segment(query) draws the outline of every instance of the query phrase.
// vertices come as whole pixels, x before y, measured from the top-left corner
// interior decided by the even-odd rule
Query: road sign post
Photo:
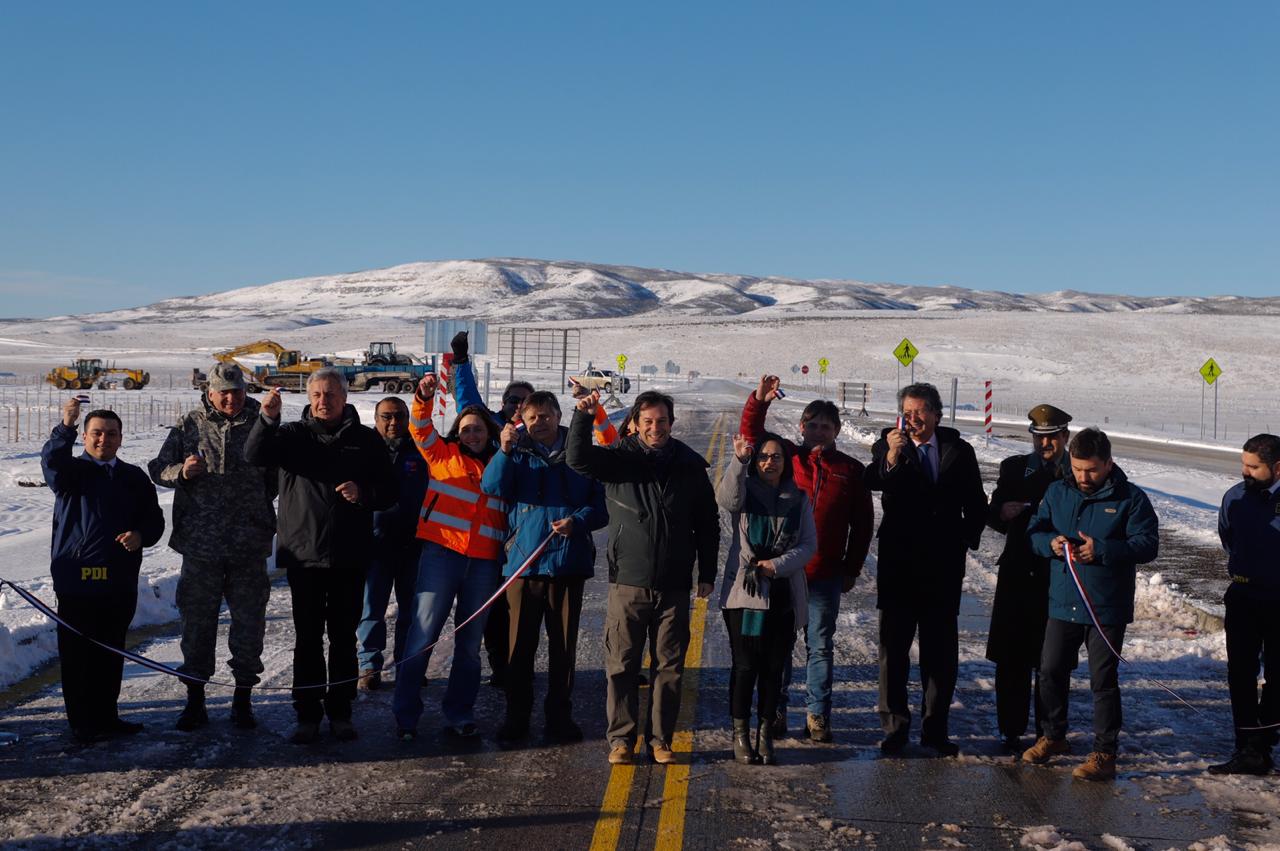
[[[823,393],[825,394],[826,390],[826,377],[830,363],[829,359],[824,356],[818,359],[818,365],[820,376],[820,385]]]
[[[1202,387],[1201,428],[1201,439],[1204,439],[1206,430],[1205,425],[1205,385],[1212,385],[1214,396],[1213,437],[1216,441],[1218,434],[1218,379],[1221,377],[1223,370],[1211,356],[1198,370],[1205,383]]]
[[[901,390],[901,368],[911,366],[911,382],[914,383],[914,360],[920,351],[912,344],[910,340],[904,337],[897,347],[892,351],[899,364],[898,375],[898,389]]]
[[[992,435],[992,392],[991,381],[988,380],[984,382],[985,392],[985,423],[986,442],[989,447]]]

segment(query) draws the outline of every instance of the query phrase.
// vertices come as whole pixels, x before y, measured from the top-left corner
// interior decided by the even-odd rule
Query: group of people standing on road
[[[359,688],[380,689],[389,658],[396,660],[392,709],[397,738],[416,738],[430,656],[452,615],[452,662],[440,712],[449,736],[474,739],[483,643],[507,712],[496,738],[502,748],[518,747],[531,736],[535,661],[545,631],[548,663],[544,735],[551,743],[580,741],[572,700],[583,593],[597,560],[593,532],[608,527],[604,656],[609,763],[629,763],[643,738],[654,761],[672,763],[692,600],[716,590],[722,508],[731,533],[718,597],[732,652],[729,693],[734,759],[747,764],[776,763],[775,741],[785,735],[795,638],[804,637],[805,736],[830,743],[835,636],[842,595],[852,590],[869,553],[874,523],[872,493],[882,494],[876,569],[881,751],[892,757],[908,747],[910,649],[919,644],[920,745],[940,757],[958,754],[947,724],[959,670],[959,616],[968,550],[976,550],[985,526],[1005,535],[986,654],[995,664],[996,720],[1007,750],[1037,764],[1067,752],[1067,694],[1081,645],[1087,648],[1095,725],[1091,754],[1072,773],[1082,779],[1113,779],[1122,719],[1118,671],[1126,627],[1134,618],[1136,567],[1158,556],[1158,521],[1148,498],[1114,462],[1108,437],[1095,427],[1070,435],[1070,415],[1048,404],[1029,412],[1033,451],[1004,460],[989,504],[974,449],[942,421],[943,405],[932,384],[912,384],[899,391],[897,424],[883,431],[866,465],[838,449],[840,410],[827,400],[811,401],[800,416],[799,443],[765,429],[769,406],[781,395],[779,377],[766,374],[747,398],[726,468],[714,485],[706,459],[672,435],[675,403],[661,392],[639,393],[619,433],[593,393],[580,393],[566,428],[557,395],[514,381],[496,412],[483,405],[462,333],[453,340],[452,384],[458,412],[447,435],[432,424],[438,379],[426,375],[409,405],[396,396],[377,403],[372,430],[361,423],[339,371],[320,368],[306,380],[307,404],[297,422],[282,423],[279,390],[256,402],[236,365],[215,366],[200,407],[183,416],[145,472],[118,459],[120,420],[109,410],[85,415],[85,455],[72,456],[81,402],[70,399],[42,454],[46,480],[56,495],[52,568],[60,618],[59,644],[68,721],[75,739],[88,743],[141,730],[117,714],[122,659],[101,646],[121,647],[134,611],[142,548],[158,543],[165,526],[152,483],[175,490],[171,546],[184,556],[176,594],[187,699],[175,726],[189,732],[209,724],[204,688],[214,678],[218,612],[227,600],[234,726],[255,727],[251,696],[262,672],[271,547],[288,578],[293,610],[295,743],[317,742],[324,718],[339,741],[357,738],[351,710]],[[1232,581],[1226,597],[1229,681],[1238,750],[1215,773],[1267,773],[1280,719],[1280,686],[1270,680],[1257,698],[1258,667],[1280,647],[1273,607],[1280,599],[1280,438],[1264,433],[1244,444],[1242,481],[1223,498],[1219,528]],[[399,610],[389,652],[385,614],[393,592]],[[650,684],[650,721],[640,718],[640,688]],[[1033,717],[1037,739],[1028,749],[1022,740]]]

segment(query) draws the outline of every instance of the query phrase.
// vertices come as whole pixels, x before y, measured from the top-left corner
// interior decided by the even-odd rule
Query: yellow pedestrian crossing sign
[[[1213,385],[1222,373],[1222,369],[1211,356],[1202,366],[1199,371],[1205,382],[1209,385]]]
[[[822,357],[817,361],[820,373],[825,375],[828,371],[828,368],[830,364],[829,359]]]
[[[910,340],[904,337],[904,338],[893,352],[894,355],[903,367],[909,366],[919,353],[919,350],[912,344]]]
[[[619,372],[625,372],[625,367],[629,357],[625,354],[618,354],[616,360]]]

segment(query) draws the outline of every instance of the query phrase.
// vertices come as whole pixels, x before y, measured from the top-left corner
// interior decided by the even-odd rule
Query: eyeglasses
[[[407,414],[400,412],[391,412],[389,413],[382,413],[378,415],[380,419],[385,421],[402,420],[407,419]]]
[[[782,461],[785,456],[781,453],[759,453],[757,456],[757,462],[762,463],[768,461]]]

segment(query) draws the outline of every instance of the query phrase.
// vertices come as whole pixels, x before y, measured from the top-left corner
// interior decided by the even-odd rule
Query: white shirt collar
[[[937,455],[938,447],[938,442],[936,430],[935,431],[927,442],[921,442],[915,441],[914,436],[912,439],[917,448],[925,443],[929,445],[935,456]]]

